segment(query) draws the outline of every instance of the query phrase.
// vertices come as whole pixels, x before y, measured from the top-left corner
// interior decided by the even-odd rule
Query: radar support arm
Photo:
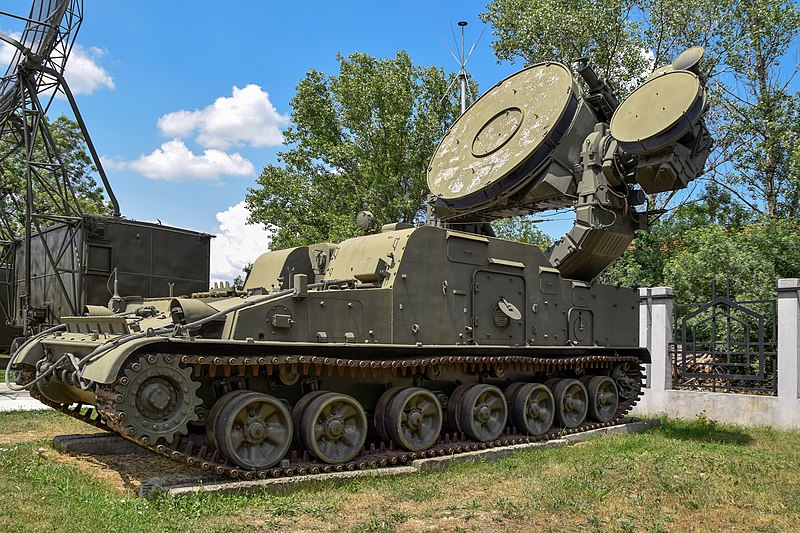
[[[34,61],[35,57],[28,48],[25,47],[22,43],[15,39],[7,35],[0,33],[0,40],[14,47],[30,61]]]
[[[606,163],[616,148],[613,138],[607,133],[608,127],[603,123],[598,123],[594,131],[587,136],[581,156],[581,171],[577,189],[578,195],[575,221],[571,230],[546,252],[550,261],[566,278],[590,281],[625,252],[634,236],[635,231],[646,229],[646,217],[635,210],[634,206],[643,203],[644,197],[640,190],[627,186],[616,169],[610,170]]]
[[[586,101],[590,105],[600,121],[608,123],[611,119],[614,112],[619,105],[619,101],[614,89],[609,83],[598,76],[595,72],[588,57],[582,57],[575,61],[574,65],[577,72],[584,80],[589,88],[589,95],[585,97]]]

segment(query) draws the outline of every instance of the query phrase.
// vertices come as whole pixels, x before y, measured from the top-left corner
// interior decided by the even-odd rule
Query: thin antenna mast
[[[465,68],[466,64],[465,45],[465,28],[469,23],[465,21],[459,21],[458,24],[461,28],[461,39],[460,70],[458,76],[460,79],[461,88],[460,93],[461,111],[462,115],[466,110],[467,73]]]
[[[465,42],[465,28],[469,22],[461,20],[457,23],[461,30],[461,41],[460,50],[454,29],[451,22],[451,29],[455,46],[459,53],[455,55],[443,38],[441,40],[453,57],[459,64],[460,69],[457,75],[441,99],[444,100],[450,92],[456,81],[460,81],[460,102],[461,114],[465,113],[467,106],[467,96],[469,92],[469,75],[466,69],[466,66],[474,50],[485,32],[486,27],[485,25],[478,39],[472,46],[468,54],[466,51]]]

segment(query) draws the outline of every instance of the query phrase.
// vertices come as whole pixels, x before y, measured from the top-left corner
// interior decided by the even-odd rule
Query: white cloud
[[[111,75],[99,64],[99,60],[105,55],[105,51],[97,47],[85,48],[75,44],[66,64],[64,75],[73,94],[91,94],[96,90],[100,88],[114,89],[115,85]]]
[[[173,138],[148,155],[142,155],[136,161],[104,160],[108,168],[121,169],[133,169],[150,178],[174,181],[217,181],[222,176],[246,176],[254,174],[254,165],[238,153],[230,153],[223,151],[235,145],[263,146],[276,145],[282,142],[281,127],[288,122],[288,117],[279,114],[269,100],[269,95],[257,85],[250,84],[241,89],[233,86],[232,97],[221,97],[204,109],[192,111],[182,110],[166,114],[159,119],[158,126],[162,133]],[[183,139],[194,134],[196,142],[205,149],[202,154],[195,154],[188,148]]]
[[[85,48],[80,45],[75,44],[68,58],[64,73],[66,79],[73,94],[91,94],[100,88],[114,89],[115,85],[111,75],[100,65],[99,60],[105,55],[105,51],[97,47]],[[11,63],[17,49],[4,41],[0,41],[0,66],[6,67]],[[18,41],[21,37],[21,32],[11,32],[7,35]]]
[[[255,147],[276,146],[281,144],[283,140],[281,128],[288,124],[289,118],[279,113],[269,99],[269,94],[258,85],[249,84],[243,88],[233,87],[231,97],[221,97],[216,99],[214,103],[202,109],[191,111],[181,110],[163,115],[158,122],[158,127],[165,136],[182,138],[196,133],[196,143],[208,148],[225,149],[235,146],[247,145]]]
[[[279,114],[269,100],[269,95],[257,85],[250,84],[241,89],[233,86],[232,97],[220,97],[211,105],[203,109],[193,111],[181,110],[163,115],[157,123],[162,133],[174,138],[147,155],[142,155],[136,161],[104,160],[109,169],[133,169],[150,178],[174,181],[217,181],[222,175],[237,176],[252,175],[255,170],[253,164],[238,153],[229,153],[225,151],[235,145],[264,146],[276,145],[282,143],[282,134],[280,128],[288,122],[288,117]],[[195,141],[206,150],[201,154],[194,154],[182,139],[195,134]]]
[[[120,170],[128,168],[128,163],[123,160],[109,156],[105,155],[100,155],[100,161],[104,169],[108,170],[111,169],[116,169]]]
[[[10,44],[4,41],[0,41],[0,66],[6,67],[10,64],[13,59],[15,53],[17,49]],[[22,34],[18,32],[10,32],[6,34],[15,40],[19,40]]]
[[[249,213],[243,201],[215,215],[219,225],[216,236],[211,242],[211,281],[232,281],[238,275],[244,276],[242,268],[253,261],[261,254],[269,250],[272,232],[259,225],[251,225],[246,223]]]
[[[152,179],[161,179],[169,181],[217,181],[221,175],[246,176],[254,173],[254,165],[238,153],[229,154],[219,150],[211,149],[205,150],[202,155],[195,155],[179,138],[164,143],[150,154],[140,156],[138,160],[127,162],[111,161],[110,168],[131,168]]]

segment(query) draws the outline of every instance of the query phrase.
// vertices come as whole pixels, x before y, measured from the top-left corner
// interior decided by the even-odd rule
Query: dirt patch
[[[154,453],[136,454],[97,455],[75,454],[62,454],[56,450],[48,449],[48,456],[58,463],[74,465],[83,472],[103,483],[120,491],[131,492],[137,492],[143,481],[158,476],[186,473],[187,467]]]
[[[21,443],[44,439],[51,439],[57,436],[65,433],[65,428],[60,426],[56,428],[41,427],[36,429],[27,430],[13,431],[6,433],[0,433],[0,444],[6,444]],[[88,434],[97,433],[98,429],[76,421],[74,428],[70,428],[69,433],[80,434]]]
[[[191,471],[186,466],[154,453],[130,454],[82,454],[62,453],[48,446],[40,445],[41,434],[31,435],[26,432],[13,435],[5,435],[0,440],[0,444],[29,443],[34,454],[41,459],[62,465],[68,465],[74,467],[105,485],[119,491],[136,493],[144,481],[157,476],[166,476],[190,473]],[[14,436],[18,437],[15,441]]]
[[[54,412],[32,414],[26,417],[24,413],[15,413],[4,417],[3,426],[0,432],[0,445],[30,443],[33,451],[39,456],[60,464],[67,464],[75,467],[106,485],[123,492],[136,492],[144,480],[154,477],[191,472],[186,466],[151,452],[144,451],[140,454],[76,454],[62,453],[45,444],[57,436],[66,434],[85,435],[97,434],[100,430],[82,422]]]

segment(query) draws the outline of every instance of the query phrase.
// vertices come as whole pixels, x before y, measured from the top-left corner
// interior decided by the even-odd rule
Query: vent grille
[[[501,309],[499,305],[496,305],[494,312],[494,323],[497,328],[501,330],[505,330],[509,326],[510,322],[510,317]]]

